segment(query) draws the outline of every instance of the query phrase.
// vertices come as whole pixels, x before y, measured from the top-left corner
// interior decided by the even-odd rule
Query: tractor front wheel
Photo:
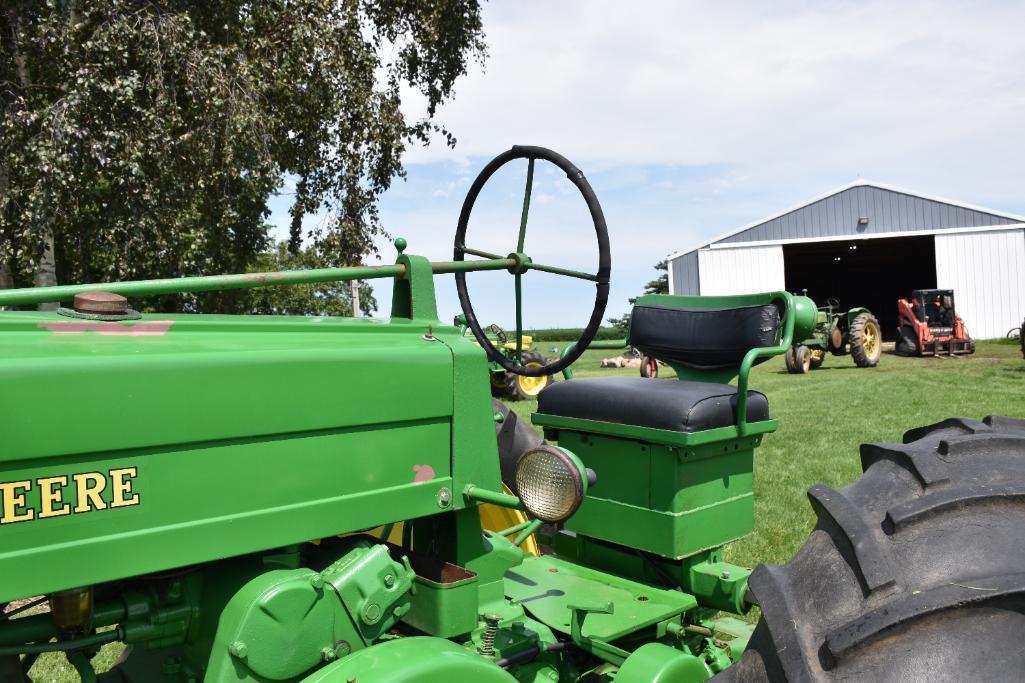
[[[811,369],[811,364],[812,356],[811,349],[805,345],[799,345],[794,352],[794,369],[791,371],[800,374],[808,373]]]
[[[862,477],[840,491],[819,483],[807,492],[818,523],[796,555],[784,565],[761,565],[750,575],[749,590],[763,613],[742,659],[712,680],[736,683],[771,681],[1020,681],[1025,662],[1021,639],[1025,624],[1025,420],[993,416],[980,421],[959,417],[905,432],[902,444],[886,443],[861,445]]]
[[[555,375],[544,375],[536,377],[530,377],[508,372],[506,374],[507,392],[510,397],[516,400],[522,400],[535,399],[542,390],[555,381]],[[546,365],[546,360],[543,355],[536,351],[523,351],[521,357],[520,364],[525,367],[542,367]]]
[[[849,329],[850,354],[858,367],[871,367],[876,366],[881,355],[882,347],[881,329],[875,316],[867,312],[863,312],[856,316]]]
[[[658,378],[658,361],[651,356],[643,355],[641,359],[640,372],[640,376],[646,378]]]

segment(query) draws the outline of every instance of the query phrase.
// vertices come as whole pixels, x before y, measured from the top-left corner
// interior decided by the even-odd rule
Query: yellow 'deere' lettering
[[[139,498],[138,494],[132,493],[132,480],[137,474],[137,468],[133,467],[117,469],[110,470],[111,483],[113,496],[110,506],[112,508],[135,505],[139,503]]]
[[[100,472],[87,472],[73,475],[76,487],[77,502],[73,512],[78,513],[107,509],[107,505],[100,495],[106,488],[106,477]]]
[[[63,503],[63,489],[68,483],[68,476],[58,476],[38,479],[37,484],[40,494],[40,505],[39,518],[46,518],[67,515],[71,513],[70,505]],[[58,488],[53,488],[56,483]]]
[[[2,507],[0,507],[0,524],[5,524],[32,520],[35,516],[35,510],[30,508],[26,509],[26,498],[25,493],[31,489],[31,481],[24,480],[12,482],[0,482],[0,497],[2,497]]]

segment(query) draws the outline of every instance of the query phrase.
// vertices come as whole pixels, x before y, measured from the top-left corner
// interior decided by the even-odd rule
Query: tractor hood
[[[431,514],[465,505],[453,492],[454,451],[495,463],[489,471],[498,480],[484,353],[450,328],[409,320],[148,314],[131,322],[100,322],[37,312],[0,312],[0,575],[0,601],[227,557]],[[462,414],[462,434],[474,434],[473,442],[453,437],[454,416]],[[454,393],[455,375],[470,378],[458,403]]]

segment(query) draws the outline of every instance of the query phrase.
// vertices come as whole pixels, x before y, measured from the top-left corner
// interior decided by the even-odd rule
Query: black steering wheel
[[[601,208],[593,190],[581,171],[560,154],[546,148],[533,146],[516,146],[489,162],[473,182],[463,203],[455,236],[454,260],[463,261],[466,254],[491,259],[510,259],[515,262],[509,269],[515,280],[516,325],[515,338],[518,350],[522,334],[522,311],[521,278],[529,269],[591,281],[596,284],[596,297],[589,322],[570,352],[556,361],[543,366],[522,366],[520,352],[512,360],[501,353],[490,341],[478,322],[468,295],[465,272],[455,273],[458,297],[469,328],[489,359],[515,374],[534,377],[554,374],[569,366],[580,356],[594,338],[600,326],[608,300],[610,264],[610,250],[606,223]],[[598,268],[596,274],[592,274],[535,263],[523,252],[535,163],[539,159],[550,162],[564,171],[583,197],[594,225],[599,251]],[[465,237],[471,213],[478,196],[484,185],[502,166],[516,159],[528,159],[526,185],[516,250],[507,256],[495,255],[465,246]]]

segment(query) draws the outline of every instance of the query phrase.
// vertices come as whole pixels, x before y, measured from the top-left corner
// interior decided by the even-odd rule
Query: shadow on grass
[[[868,370],[872,368],[860,368],[854,365],[848,366],[834,366],[824,365],[820,367],[812,370],[807,373],[791,373],[785,369],[776,371],[775,374],[782,375],[788,375],[792,374],[796,375],[805,374],[813,374],[825,371],[839,371],[862,370]]]

